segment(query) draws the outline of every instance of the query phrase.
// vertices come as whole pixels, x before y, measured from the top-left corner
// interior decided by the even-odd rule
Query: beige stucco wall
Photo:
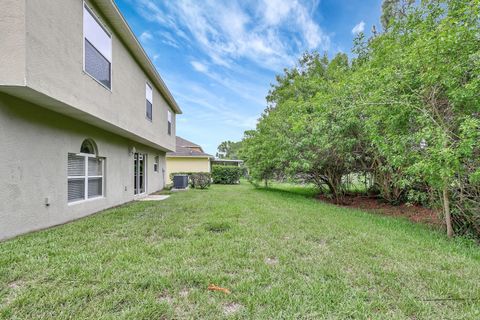
[[[205,158],[183,157],[166,157],[166,163],[167,171],[166,178],[167,184],[173,183],[170,179],[170,173],[187,172],[210,172],[210,159],[206,157]]]
[[[96,8],[93,0],[88,2],[112,35],[112,91],[106,89],[83,71],[83,0],[6,0],[1,2],[0,17],[0,38],[1,42],[0,59],[0,85],[7,86],[0,90],[14,94],[23,99],[30,99],[21,91],[12,89],[7,87],[22,85],[64,104],[54,110],[69,116],[83,120],[109,130],[107,125],[112,125],[156,144],[167,150],[175,150],[175,115],[157,88],[153,85],[153,122],[146,118],[145,86],[146,82],[152,83],[137,61]],[[172,111],[173,120],[171,136],[167,132],[167,110]],[[45,103],[45,107],[50,108],[49,104]],[[34,104],[40,103],[35,99]]]
[[[129,154],[129,148],[134,147],[139,152],[148,154],[147,165],[147,192],[151,193],[164,188],[165,152],[151,148],[70,118],[13,97],[0,93],[0,177],[0,240],[23,233],[59,224],[85,216],[103,209],[134,200],[133,187],[133,155]],[[105,197],[72,205],[67,203],[67,156],[69,152],[79,152],[81,143],[85,138],[91,138],[96,142],[100,156],[106,157],[105,180]],[[154,157],[160,156],[160,172],[153,172]],[[45,200],[48,196],[51,206],[45,206]]]
[[[14,85],[21,86],[25,85],[26,41],[25,18],[25,0],[2,0],[0,4],[0,85]]]

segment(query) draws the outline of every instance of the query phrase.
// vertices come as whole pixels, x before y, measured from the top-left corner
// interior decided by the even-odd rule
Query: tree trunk
[[[447,229],[447,235],[450,239],[453,235],[453,231],[451,217],[450,208],[450,204],[447,186],[444,186],[443,191],[443,203],[444,209],[445,221]]]
[[[264,184],[265,184],[265,188],[268,188],[268,179],[265,179]]]

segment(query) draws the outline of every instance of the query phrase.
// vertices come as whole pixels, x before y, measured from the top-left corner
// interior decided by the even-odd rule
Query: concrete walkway
[[[139,201],[161,201],[166,199],[170,197],[170,195],[149,195],[143,198],[137,200]]]

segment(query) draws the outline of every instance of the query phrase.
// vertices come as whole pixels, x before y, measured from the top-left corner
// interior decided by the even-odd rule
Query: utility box
[[[188,175],[174,175],[173,180],[173,187],[176,189],[186,189],[188,186]]]

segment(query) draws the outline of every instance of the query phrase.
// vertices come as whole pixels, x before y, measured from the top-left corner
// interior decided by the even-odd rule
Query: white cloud
[[[162,31],[158,33],[161,37],[162,39],[161,41],[166,44],[177,49],[180,48],[179,44],[175,38],[168,32],[164,31]]]
[[[223,97],[214,90],[210,90],[202,85],[183,79],[181,79],[176,76],[168,77],[163,77],[167,83],[172,85],[169,86],[178,102],[183,106],[185,113],[197,123],[212,122],[239,128],[243,130],[254,128],[258,117],[257,112],[252,111],[247,114],[240,106],[238,101]]]
[[[319,2],[315,0],[309,0],[310,7],[301,1],[283,0],[245,1],[238,0],[230,1],[221,1],[207,0],[203,1],[185,0],[158,2],[151,0],[140,0],[140,5],[136,7],[142,15],[149,20],[157,22],[161,28],[166,27],[174,31],[178,37],[196,44],[210,59],[213,64],[229,68],[233,68],[239,59],[247,59],[264,68],[278,71],[287,66],[291,66],[302,51],[315,49],[326,50],[330,47],[330,39],[313,18],[313,13]],[[171,39],[167,39],[169,44],[177,43]]]
[[[140,36],[140,41],[145,43],[146,42],[152,39],[153,39],[153,37],[151,33],[147,31],[143,32]]]
[[[200,62],[196,61],[192,61],[190,62],[193,67],[196,71],[204,73],[208,71],[208,67],[204,64]]]
[[[354,35],[359,33],[364,32],[365,27],[365,23],[366,22],[362,21],[361,22],[354,26],[354,27],[351,31]]]

